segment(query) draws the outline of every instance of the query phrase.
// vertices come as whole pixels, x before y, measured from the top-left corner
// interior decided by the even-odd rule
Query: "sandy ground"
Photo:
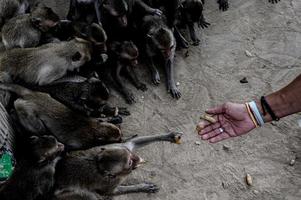
[[[160,188],[159,193],[150,195],[142,194],[136,194],[118,197],[115,199],[132,200],[146,199],[163,200],[248,200],[252,199],[269,200],[294,200],[301,199],[301,130],[297,122],[301,115],[292,116],[254,131],[248,135],[212,145],[201,141],[200,146],[194,143],[200,139],[196,136],[195,127],[200,114],[207,108],[228,101],[243,102],[278,89],[288,83],[301,72],[301,0],[284,0],[275,5],[269,4],[267,0],[230,0],[230,9],[226,12],[220,12],[217,8],[216,1],[207,1],[205,16],[211,24],[210,28],[199,32],[203,43],[198,47],[190,47],[190,57],[184,58],[183,53],[179,52],[176,58],[176,74],[183,96],[179,101],[175,101],[168,95],[164,83],[157,87],[152,85],[147,70],[141,68],[141,73],[148,84],[149,90],[144,93],[133,89],[138,99],[137,103],[129,108],[133,114],[126,118],[123,127],[123,133],[130,134],[148,135],[166,132],[170,130],[179,130],[185,133],[182,145],[164,144],[158,144],[147,147],[138,153],[150,162],[132,174],[128,180],[132,182],[149,181],[156,183]],[[64,17],[67,8],[63,0],[52,1],[48,0],[48,4],[52,6]],[[254,184],[251,188],[247,186],[244,179],[247,172],[252,175]],[[124,104],[123,100],[114,92],[112,101]],[[242,84],[238,81],[246,76],[250,83]],[[289,166],[290,159],[299,158],[294,166]],[[230,147],[229,151],[223,150],[223,145]],[[246,50],[252,53],[251,57],[246,55]]]

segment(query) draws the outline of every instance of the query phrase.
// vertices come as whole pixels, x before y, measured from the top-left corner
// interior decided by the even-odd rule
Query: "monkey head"
[[[70,55],[71,57],[71,64],[68,69],[69,71],[73,71],[84,65],[86,63],[90,61],[91,59],[92,50],[92,46],[91,42],[88,41],[80,38],[74,38],[76,39],[69,41],[72,43],[74,43],[75,47],[76,48],[71,49]]]
[[[121,131],[116,125],[110,123],[104,122],[101,120],[94,119],[96,120],[92,121],[92,127],[93,135],[98,144],[103,144],[112,143],[121,142],[122,138],[120,137],[122,136]]]
[[[93,51],[93,57],[98,57],[102,58],[102,63],[104,63],[106,61],[107,57],[107,48],[106,43],[107,39],[107,35],[104,29],[101,24],[92,23],[92,24],[87,25],[80,27],[76,25],[75,26],[76,35],[86,40],[91,42]]]
[[[113,53],[118,59],[120,61],[126,64],[127,65],[133,66],[137,66],[138,64],[139,51],[137,46],[131,41],[124,41],[122,42],[113,42],[110,47],[110,49]]]
[[[117,147],[112,147],[102,148],[102,151],[98,154],[96,159],[97,161],[97,167],[100,173],[104,175],[104,179],[105,178],[109,181],[114,181],[114,179],[121,179],[128,175],[134,170],[138,167],[145,162],[142,158],[138,156],[125,147],[121,146]]]
[[[39,136],[41,137],[36,136],[32,136],[29,138],[30,146],[33,155],[32,159],[33,157],[34,162],[36,162],[40,164],[45,162],[52,161],[60,155],[64,150],[64,145],[56,140],[57,139],[52,136],[48,136],[47,135],[43,136]]]
[[[184,12],[186,16],[185,16],[187,20],[191,22],[195,22],[198,23],[201,19],[202,14],[203,10],[203,5],[202,0],[184,0],[181,4],[181,8]]]
[[[148,42],[153,48],[160,52],[160,55],[162,55],[164,59],[167,59],[171,57],[174,52],[176,45],[175,39],[173,34],[171,30],[166,27],[160,27],[160,28],[152,30],[147,34]]]
[[[56,26],[59,22],[59,17],[51,8],[47,7],[42,4],[37,4],[33,9],[31,13],[30,14],[31,20],[34,25],[43,32],[47,32],[50,29]]]
[[[125,0],[105,0],[103,3],[103,7],[106,13],[114,19],[116,19],[113,21],[116,21],[119,27],[126,27],[128,24],[128,20],[127,15],[129,11],[129,7],[127,1]]]

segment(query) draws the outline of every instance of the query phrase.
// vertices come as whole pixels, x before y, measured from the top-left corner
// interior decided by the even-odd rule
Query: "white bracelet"
[[[250,107],[250,108],[252,111],[256,119],[256,120],[260,126],[263,126],[264,125],[264,121],[262,115],[261,115],[257,106],[255,102],[256,101],[252,101],[248,103]]]

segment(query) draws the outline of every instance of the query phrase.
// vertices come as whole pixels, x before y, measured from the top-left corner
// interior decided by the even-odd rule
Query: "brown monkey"
[[[51,97],[62,103],[71,109],[80,112],[89,116],[98,117],[102,115],[111,116],[117,117],[119,115],[130,115],[126,108],[114,108],[109,106],[106,101],[109,97],[109,91],[107,87],[98,77],[97,73],[94,73],[92,77],[86,78],[81,76],[75,75],[65,77],[54,82],[50,84],[42,86],[29,86],[29,88],[38,91],[48,93],[52,96]],[[121,123],[121,121],[118,122]]]
[[[181,2],[181,5],[179,11],[179,16],[177,20],[179,21],[179,26],[188,27],[191,39],[193,41],[193,45],[197,46],[198,44],[199,46],[200,41],[195,32],[194,23],[198,24],[198,26],[202,28],[206,28],[211,24],[207,22],[206,21],[203,15],[203,4],[201,0],[185,0]]]
[[[137,46],[131,41],[124,41],[122,42],[112,42],[109,48],[109,58],[107,64],[106,73],[99,73],[104,75],[103,79],[110,79],[109,81],[113,84],[118,91],[125,97],[127,103],[131,104],[135,102],[134,95],[130,91],[130,90],[125,87],[125,84],[121,77],[121,73],[124,73],[134,85],[138,90],[147,91],[147,86],[138,79],[134,69],[138,64],[138,60],[139,52]]]
[[[141,27],[141,31],[143,34],[146,54],[151,72],[153,83],[157,85],[160,83],[160,76],[156,66],[154,65],[154,61],[155,57],[159,57],[163,64],[166,72],[167,78],[167,87],[173,98],[179,99],[182,96],[176,85],[174,78],[175,74],[174,73],[174,60],[176,45],[175,39],[172,30],[168,28],[164,22],[164,18],[157,16],[149,16],[144,17]]]
[[[101,146],[82,151],[70,152],[64,158],[57,166],[56,183],[56,192],[75,186],[81,189],[86,189],[90,191],[96,191],[100,195],[118,195],[127,193],[140,192],[152,193],[158,191],[158,187],[151,183],[143,183],[135,185],[121,186],[123,179],[144,162],[143,159],[138,156],[133,152],[137,149],[154,142],[165,141],[179,144],[182,134],[175,132],[167,134],[137,137],[132,139],[127,142]]]
[[[57,14],[50,8],[40,4],[37,4],[33,9],[31,13],[17,16],[11,19],[3,26],[2,31],[2,40],[6,48],[6,49],[35,47],[42,43],[42,38],[45,33],[49,31],[49,29],[55,26],[59,22],[59,18]]]
[[[68,71],[72,71],[76,70],[80,67],[86,63],[91,60],[91,43],[85,40],[76,38],[76,39],[66,42],[57,43],[53,43],[34,48],[17,49],[13,49],[3,52],[0,56],[0,74],[7,74],[13,81],[20,80],[26,82],[24,83],[43,85],[48,84],[63,77]]]
[[[1,31],[2,26],[11,18],[20,14],[24,14],[28,11],[29,7],[29,4],[27,0],[0,0],[0,29]]]
[[[57,163],[60,158],[59,156],[64,149],[64,145],[60,143],[52,136],[43,136],[39,137],[35,136],[29,137],[29,143],[26,148],[30,148],[29,153],[22,161],[18,162],[11,177],[0,189],[0,200],[34,200],[42,196],[50,191],[54,185],[54,181],[55,167]]]
[[[117,142],[121,142],[121,132],[119,128],[114,125],[109,123],[101,122],[97,119],[90,118],[73,111],[49,96],[48,94],[39,92],[34,92],[18,85],[10,84],[0,84],[0,89],[10,91],[18,95],[19,97],[14,103],[14,107],[16,111],[18,119],[24,128],[31,133],[37,135],[45,134],[54,136],[69,149],[83,149],[104,143]]]

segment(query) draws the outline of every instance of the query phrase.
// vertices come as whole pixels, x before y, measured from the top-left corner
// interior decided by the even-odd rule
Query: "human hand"
[[[226,139],[232,137],[240,136],[249,132],[256,127],[255,126],[250,117],[247,110],[246,106],[243,104],[229,103],[229,102],[215,108],[210,109],[206,111],[208,114],[212,114],[216,121],[215,123],[211,123],[203,120],[197,125],[198,134],[200,135],[203,140],[207,140],[211,143],[215,143]]]

